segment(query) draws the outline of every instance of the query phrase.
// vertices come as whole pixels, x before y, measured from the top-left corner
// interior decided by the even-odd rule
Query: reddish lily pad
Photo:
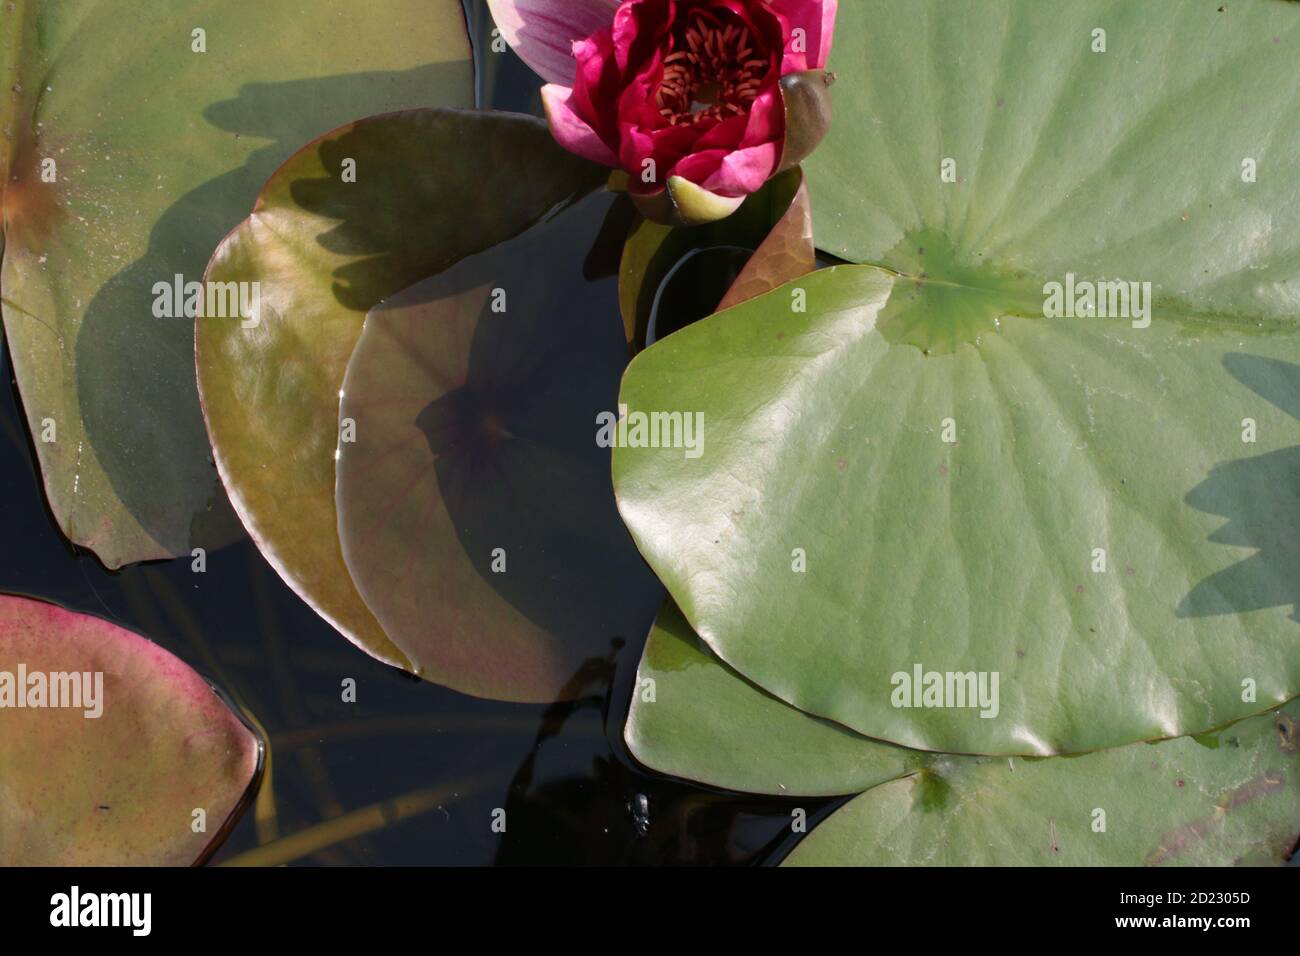
[[[617,515],[610,472],[610,450],[597,442],[599,414],[615,414],[619,381],[627,360],[613,277],[588,278],[583,263],[615,199],[596,193],[554,219],[415,286],[369,313],[344,381],[337,500],[342,551],[356,588],[418,675],[467,693],[501,699],[545,702],[584,693],[585,664],[607,657],[612,642],[639,639],[664,594]]]
[[[799,171],[797,189],[786,210],[749,260],[717,308],[722,311],[775,289],[789,281],[812,272],[816,267],[816,252],[814,244],[811,205],[807,184]],[[789,185],[795,180],[786,180]]]
[[[262,312],[256,323],[213,319],[196,324],[199,387],[216,461],[235,508],[264,555],[294,589],[345,636],[375,658],[406,668],[410,663],[386,636],[354,588],[340,552],[335,507],[335,453],[339,440],[338,392],[367,311],[388,297],[470,255],[523,232],[554,209],[592,190],[605,177],[602,170],[561,150],[540,120],[511,114],[445,110],[415,110],[361,119],[308,145],[281,167],[265,186],[253,214],[218,247],[207,272],[208,281],[259,283]],[[355,162],[355,182],[343,174],[348,160]]]
[[[249,801],[260,770],[262,747],[257,737],[198,674],[168,652],[140,636],[108,622],[27,598],[0,595],[0,865],[69,866],[186,865],[202,861],[212,852]]]

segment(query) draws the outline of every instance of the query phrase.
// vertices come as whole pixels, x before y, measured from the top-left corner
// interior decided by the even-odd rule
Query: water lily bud
[[[816,147],[829,128],[831,75],[826,73],[838,0],[565,0],[489,0],[495,17],[520,56],[551,81],[542,94],[553,134],[569,151],[626,173],[629,193],[645,217],[672,225],[697,225],[726,217],[774,175],[796,165]],[[555,52],[572,49],[571,63]]]

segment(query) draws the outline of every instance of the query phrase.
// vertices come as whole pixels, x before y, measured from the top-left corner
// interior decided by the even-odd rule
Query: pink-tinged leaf
[[[575,61],[572,54],[572,44],[612,24],[620,0],[487,0],[492,16],[503,37],[520,58],[549,83],[572,87],[575,73]]]
[[[250,800],[260,771],[262,743],[198,674],[168,652],[140,636],[101,619],[26,598],[0,595],[0,865],[61,866],[192,865],[208,857]]]
[[[793,174],[799,178],[798,189],[788,209],[750,259],[718,307],[719,312],[771,291],[788,282],[814,271],[816,267],[816,253],[813,238],[811,205],[807,187],[800,170]]]

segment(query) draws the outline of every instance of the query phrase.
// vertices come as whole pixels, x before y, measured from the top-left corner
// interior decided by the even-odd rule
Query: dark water
[[[211,862],[228,861],[261,847],[261,862],[338,865],[764,863],[779,860],[792,846],[788,820],[795,801],[725,794],[658,777],[636,766],[621,742],[621,730],[644,635],[651,620],[616,654],[605,691],[581,702],[546,708],[481,701],[409,677],[358,652],[293,594],[247,539],[209,555],[206,574],[194,574],[188,558],[107,572],[93,555],[76,550],[63,539],[46,506],[6,352],[0,350],[0,590],[28,595],[101,616],[146,635],[207,676],[264,728],[272,754],[256,807],[247,813]],[[492,54],[485,49],[491,26],[483,0],[465,0],[484,58],[479,83],[483,106],[537,113],[539,82],[512,54]],[[435,809],[408,815],[401,798],[441,788]],[[816,822],[840,801],[798,801]],[[342,703],[339,683],[349,676],[357,681],[358,702]],[[492,833],[492,813],[506,809],[507,833]]]

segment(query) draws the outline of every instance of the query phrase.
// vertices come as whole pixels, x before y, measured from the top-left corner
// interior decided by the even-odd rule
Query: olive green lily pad
[[[1300,352],[1300,204],[1287,163],[1300,149],[1300,69],[1290,51],[1300,33],[1300,10],[1278,3],[1172,4],[1170,9],[1135,4],[917,3],[915,17],[899,18],[871,1],[842,8],[835,55],[837,122],[808,167],[818,241],[842,256],[880,265],[829,269],[692,326],[640,354],[626,374],[621,400],[631,409],[703,413],[706,452],[695,461],[663,448],[619,448],[614,461],[620,507],[640,547],[698,633],[727,664],[781,699],[869,736],[938,751],[1009,754],[1077,752],[1203,731],[1262,711],[1300,694],[1297,521]],[[1053,317],[1053,299],[1107,281],[1105,315]],[[952,674],[999,682],[997,706],[973,706]],[[945,684],[937,696],[914,693],[933,674]]]
[[[605,660],[615,640],[632,643],[663,598],[663,589],[641,559],[616,510],[610,474],[610,449],[597,443],[598,416],[616,414],[619,381],[627,359],[613,275],[589,279],[585,266],[615,198],[601,191],[519,237],[474,256],[388,300],[369,314],[344,378],[336,498],[343,555],[361,596],[417,675],[464,692],[497,699],[545,702],[589,693],[587,664]]]
[[[514,115],[440,110],[415,110],[364,119],[332,132],[296,153],[267,183],[252,215],[219,246],[206,274],[210,282],[259,282],[261,313],[256,322],[222,319],[199,321],[196,334],[199,386],[217,464],[237,512],[267,559],[308,603],[357,645],[379,659],[407,668],[413,664],[385,635],[353,585],[340,550],[335,499],[335,457],[340,439],[338,407],[344,374],[368,311],[381,301],[473,254],[521,233],[559,206],[594,189],[604,177],[602,170],[561,150],[541,120]],[[355,182],[344,180],[348,160],[355,161]]]
[[[1300,838],[1300,705],[1293,704],[1280,711],[1237,723],[1210,737],[1140,744],[1084,756],[1041,760],[940,757],[928,769],[867,791],[833,814],[797,845],[783,865],[822,866],[962,865],[967,866],[1172,866],[1277,865],[1290,857]]]
[[[644,648],[624,734],[629,749],[639,762],[658,772],[736,791],[795,796],[823,796],[856,793],[900,777],[926,764],[931,755],[860,737],[844,727],[805,714],[753,685],[719,660],[695,634],[671,600],[661,610]]]
[[[5,331],[52,511],[69,540],[93,550],[109,567],[221,545],[237,532],[210,457],[194,379],[191,318],[158,291],[199,280],[211,250],[246,213],[266,177],[301,144],[359,115],[417,106],[470,106],[474,79],[463,14],[459,0],[391,0],[382,13],[350,0],[321,0],[308,6],[232,0],[216,5],[189,0],[117,0],[88,4],[41,0],[11,0],[0,4],[0,177],[3,262],[0,273]]]
[[[152,642],[105,621],[25,598],[0,595],[0,866],[173,866],[199,863],[216,847],[250,799],[261,765],[261,742],[198,674]]]

